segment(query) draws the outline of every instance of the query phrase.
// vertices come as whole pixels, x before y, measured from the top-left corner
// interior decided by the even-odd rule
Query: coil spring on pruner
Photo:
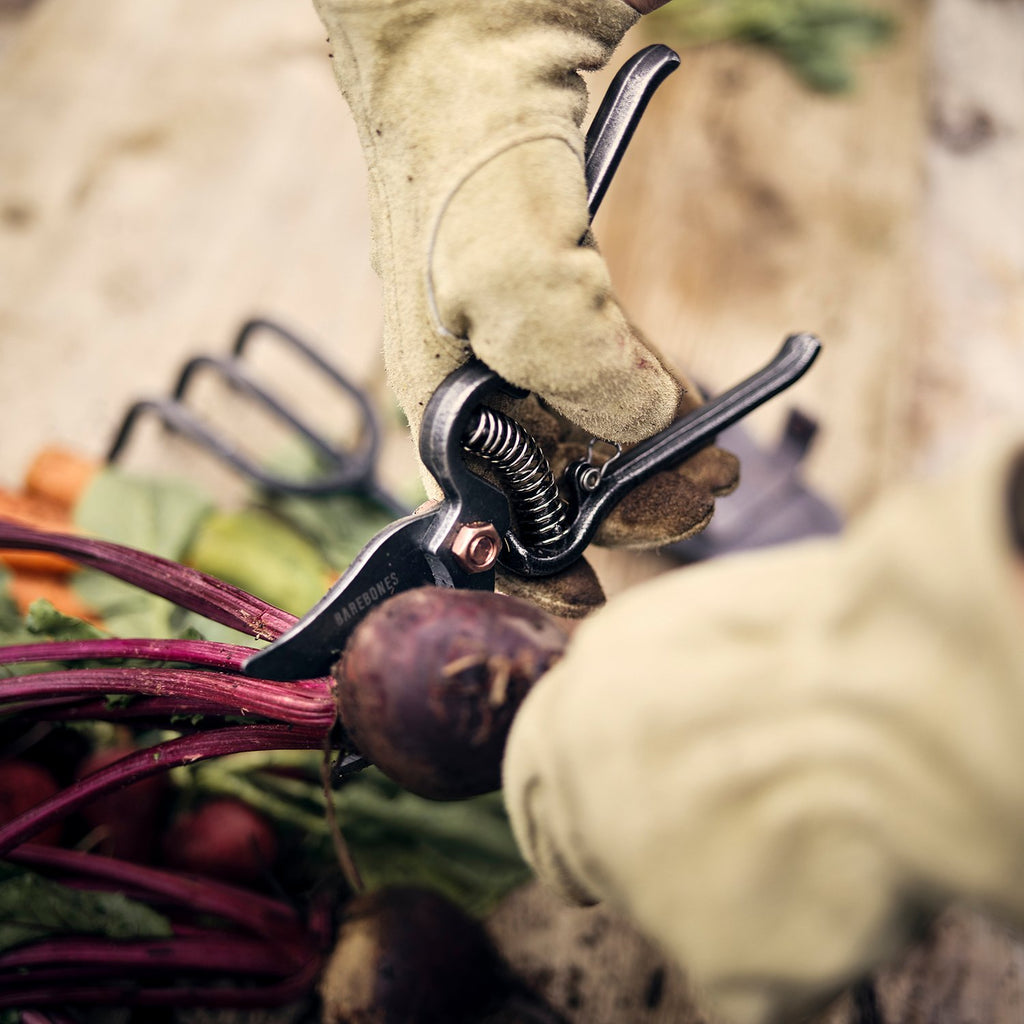
[[[546,547],[557,545],[568,533],[569,523],[567,509],[558,492],[548,460],[533,437],[512,418],[497,410],[482,405],[474,413],[462,442],[464,449],[489,463],[508,486],[509,499],[520,539],[525,543]]]

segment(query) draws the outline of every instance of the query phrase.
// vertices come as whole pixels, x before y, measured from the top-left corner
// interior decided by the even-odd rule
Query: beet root
[[[32,762],[16,759],[0,763],[0,825],[3,825],[58,793],[59,787],[52,775],[42,767]],[[33,842],[54,846],[60,842],[63,828],[61,822],[56,822],[33,837]]]
[[[501,963],[483,927],[439,894],[414,887],[394,887],[356,897],[347,904],[335,945],[321,980],[324,1024],[453,1024],[478,1015],[502,987]]]
[[[99,798],[84,806],[81,812],[82,817],[94,831],[94,852],[140,863],[150,863],[156,854],[165,805],[171,793],[171,786],[166,775],[154,775]],[[83,778],[112,764],[135,751],[135,747],[125,746],[97,750],[87,757],[79,767],[78,777]]]
[[[277,855],[277,840],[273,827],[267,819],[243,801],[230,797],[219,797],[204,803],[195,810],[179,815],[163,836],[164,862],[171,867],[238,885],[256,886],[265,878]]]
[[[563,654],[568,637],[554,619],[525,602],[493,593],[428,587],[401,593],[373,610],[355,630],[334,670],[341,722],[358,750],[401,786],[418,795],[434,799],[459,799],[500,789],[501,759],[513,717],[531,687]]]

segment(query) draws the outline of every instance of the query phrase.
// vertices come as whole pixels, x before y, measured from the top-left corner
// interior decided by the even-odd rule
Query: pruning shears
[[[498,393],[523,398],[526,393],[510,385],[475,358],[450,374],[436,390],[426,408],[419,439],[419,456],[443,491],[443,500],[394,521],[368,543],[329,592],[290,630],[246,661],[244,672],[251,676],[275,680],[293,680],[327,675],[352,632],[369,611],[396,593],[424,585],[493,591],[497,566],[525,577],[544,577],[564,571],[580,557],[606,515],[635,487],[653,475],[678,464],[713,442],[718,434],[799,379],[815,360],[821,343],[810,333],[789,336],[776,356],[760,370],[640,444],[597,465],[589,458],[570,465],[557,483],[538,444],[514,419],[485,403]],[[588,132],[586,167],[591,217],[595,213],[654,89],[680,64],[676,52],[657,44],[641,51],[623,67],[610,86]],[[466,456],[479,458],[490,465],[494,483],[470,469]]]

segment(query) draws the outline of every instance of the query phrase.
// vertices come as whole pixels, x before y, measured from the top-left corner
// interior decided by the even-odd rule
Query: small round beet
[[[414,887],[394,887],[353,898],[346,907],[337,940],[322,977],[323,1024],[451,1024],[477,1017],[500,989],[502,978],[499,959],[483,927],[439,894]]]
[[[255,885],[264,879],[277,854],[277,840],[272,826],[266,818],[243,801],[229,797],[211,799],[195,810],[178,815],[163,836],[164,862],[171,867],[240,885]]]
[[[139,863],[149,863],[155,856],[164,808],[171,791],[170,782],[165,774],[148,777],[105,795],[85,805],[80,812],[85,822],[94,830],[95,845],[91,848],[100,853]],[[93,751],[79,766],[78,777],[83,778],[135,752],[136,748],[129,746],[118,746]]]
[[[52,775],[40,765],[26,761],[15,759],[0,763],[0,825],[5,824],[58,793],[59,787]],[[62,823],[55,822],[32,837],[31,842],[49,845],[59,844],[62,834]]]
[[[401,593],[373,610],[355,630],[334,670],[341,722],[359,751],[396,782],[417,795],[435,799],[460,799],[500,788],[501,759],[514,714],[534,683],[562,656],[568,638],[553,618],[521,600],[486,592],[427,587]]]

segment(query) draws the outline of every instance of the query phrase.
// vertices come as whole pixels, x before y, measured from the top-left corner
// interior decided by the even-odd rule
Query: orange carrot
[[[0,489],[0,517],[25,525],[52,532],[74,532],[74,527],[67,508],[49,499],[36,496],[30,496]],[[60,556],[44,552],[1,550],[0,561],[15,570],[44,571],[67,574],[76,568],[74,563]]]
[[[98,464],[94,461],[68,449],[56,446],[49,446],[40,450],[29,467],[25,480],[25,490],[28,494],[50,500],[68,511],[72,510],[98,469]]]
[[[102,622],[78,597],[63,575],[46,572],[17,571],[8,579],[8,589],[16,604],[20,614],[24,615],[34,600],[44,598],[49,601],[63,614],[84,620],[102,628]]]

